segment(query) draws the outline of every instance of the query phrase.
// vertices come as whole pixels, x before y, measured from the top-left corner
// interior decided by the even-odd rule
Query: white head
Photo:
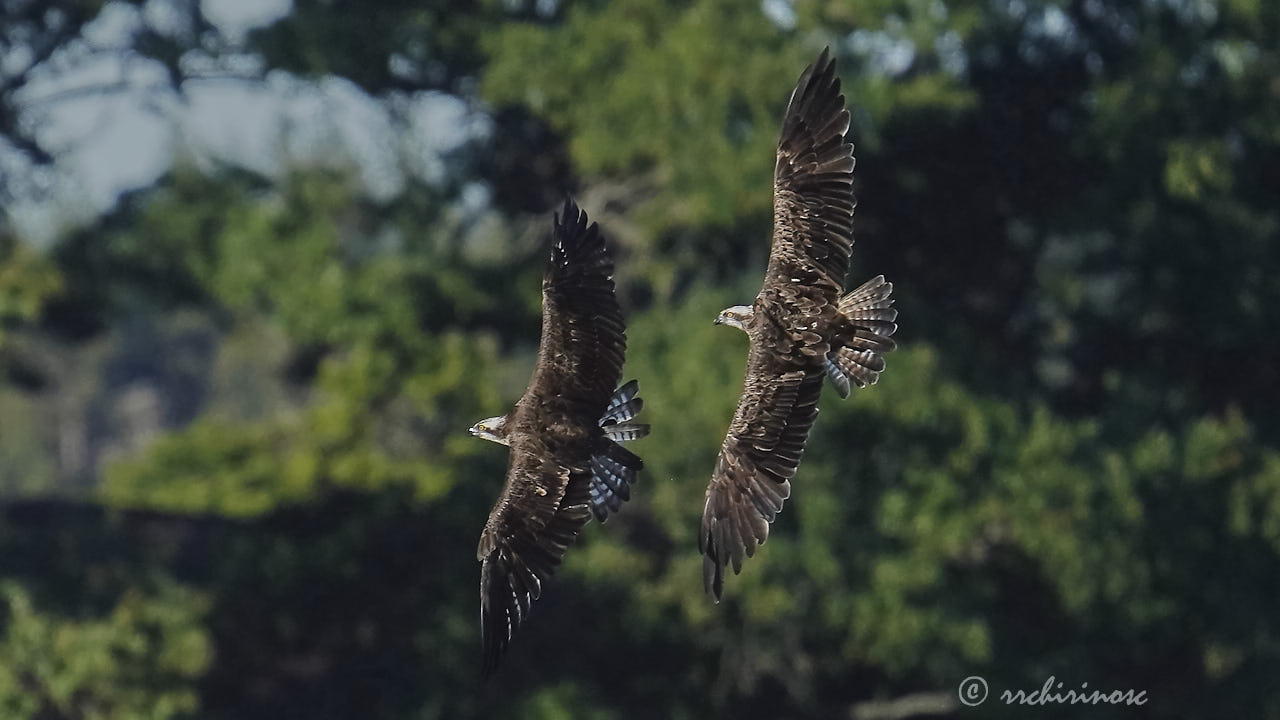
[[[484,419],[471,426],[469,432],[474,436],[504,445],[509,445],[509,441],[506,436],[506,427],[507,417],[503,415]]]
[[[746,331],[745,325],[752,317],[754,312],[752,306],[746,305],[737,305],[725,309],[718,315],[714,322],[716,325],[723,324],[728,325]]]

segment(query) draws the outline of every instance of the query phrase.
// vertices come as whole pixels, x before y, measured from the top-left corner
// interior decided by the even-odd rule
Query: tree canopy
[[[0,714],[37,718],[585,718],[1025,716],[998,694],[1044,685],[1146,691],[1144,707],[1089,707],[1090,717],[1280,717],[1280,611],[1280,344],[1280,5],[1253,0],[1068,1],[576,0],[357,3],[297,0],[244,31],[220,21],[215,2],[0,1],[0,696]],[[801,69],[827,44],[839,59],[857,155],[854,280],[882,273],[894,282],[902,330],[879,384],[843,402],[828,392],[785,513],[718,607],[702,596],[696,534],[704,489],[739,392],[746,348],[742,335],[711,326],[717,311],[755,295],[768,251],[774,142],[787,95]],[[475,542],[502,480],[506,454],[466,434],[473,421],[504,412],[522,391],[535,357],[549,214],[568,192],[598,221],[615,254],[629,340],[626,377],[638,377],[652,434],[634,446],[647,465],[630,503],[608,525],[587,528],[517,639],[495,683],[480,687]],[[170,122],[212,81],[268,94],[338,83],[384,118],[363,147],[324,136],[266,168],[207,153],[181,131],[166,170],[97,213],[74,213],[41,241],[20,221],[25,208],[52,200],[77,148],[47,131],[61,103],[126,97]],[[110,61],[146,71],[59,90],[56,79]],[[986,677],[992,693],[980,710],[960,706],[956,686],[969,675]],[[452,132],[461,138],[422,161],[414,143]],[[1076,717],[1076,708],[1045,706],[1045,717]],[[369,171],[370,146],[393,160]],[[369,175],[401,178],[378,191]],[[451,108],[447,124],[422,108]]]

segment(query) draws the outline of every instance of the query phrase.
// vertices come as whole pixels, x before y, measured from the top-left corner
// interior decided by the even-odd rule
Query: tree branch
[[[906,720],[910,718],[952,715],[958,708],[957,696],[953,693],[946,691],[916,693],[889,700],[874,700],[857,703],[852,706],[850,715],[855,720]]]

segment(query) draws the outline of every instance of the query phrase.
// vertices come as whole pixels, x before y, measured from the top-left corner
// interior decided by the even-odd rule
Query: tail
[[[631,422],[643,408],[643,400],[637,396],[638,382],[633,380],[616,389],[600,422],[605,435],[590,461],[592,475],[590,493],[590,505],[593,513],[600,522],[606,521],[610,512],[616,512],[624,501],[630,499],[630,485],[635,482],[638,472],[644,467],[641,458],[617,444],[646,436],[651,428],[646,424]]]
[[[854,334],[844,345],[828,353],[826,360],[827,375],[843,399],[847,398],[851,390],[851,383],[859,387],[875,384],[885,368],[883,354],[892,351],[897,345],[891,338],[896,329],[897,310],[891,307],[894,301],[891,297],[893,286],[881,274],[842,297],[837,307],[854,328]]]

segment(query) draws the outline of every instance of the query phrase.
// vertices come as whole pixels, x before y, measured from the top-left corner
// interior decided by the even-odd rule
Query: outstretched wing
[[[756,548],[767,539],[770,525],[790,494],[790,482],[801,460],[807,437],[817,415],[824,374],[821,366],[782,368],[769,348],[753,342],[749,357],[744,389],[707,490],[699,540],[706,591],[719,601],[722,593],[724,568],[731,562],[736,575],[741,569],[743,558],[753,556]]]
[[[566,200],[563,212],[555,221],[551,259],[543,281],[543,311],[541,339],[537,364],[527,392],[542,393],[557,396],[573,406],[591,410],[587,416],[570,418],[573,422],[595,423],[606,407],[621,378],[626,346],[624,320],[614,292],[613,264],[598,228],[571,200]]]
[[[854,165],[853,146],[844,139],[851,122],[833,60],[825,48],[815,64],[806,67],[793,91],[782,124],[774,176],[774,224],[770,259],[760,296],[762,300],[780,300],[797,292],[820,301],[825,313],[833,316],[848,268],[852,245],[852,220],[855,204],[852,187]]]
[[[529,613],[533,601],[540,597],[543,582],[550,578],[568,547],[591,516],[587,498],[588,476],[559,466],[548,459],[545,448],[526,449],[513,447],[506,491],[493,511],[481,539],[477,554],[482,563],[480,588],[483,659],[482,676],[487,677],[495,670],[511,639]]]
[[[613,265],[596,225],[571,201],[566,201],[562,217],[556,217],[551,258],[543,281],[543,325],[537,365],[529,385],[512,416],[508,437],[512,457],[504,489],[486,524],[477,553],[481,563],[481,618],[485,676],[493,671],[511,639],[577,533],[590,518],[591,451],[601,432],[599,423],[621,374],[625,348],[624,327],[612,280]]]

